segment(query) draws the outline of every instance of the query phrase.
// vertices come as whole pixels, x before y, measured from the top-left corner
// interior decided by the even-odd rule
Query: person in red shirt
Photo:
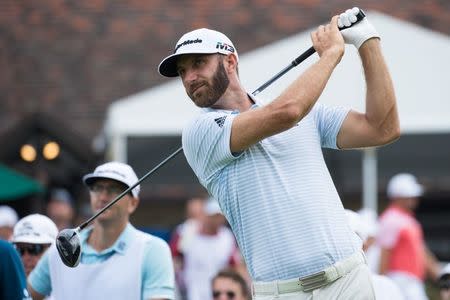
[[[393,176],[388,184],[387,191],[387,195],[391,202],[389,206],[383,213],[380,218],[377,242],[381,248],[380,265],[380,274],[385,274],[395,281],[401,288],[406,299],[427,299],[423,282],[427,274],[433,279],[437,279],[439,272],[439,265],[434,257],[425,245],[422,228],[420,224],[414,217],[414,212],[419,202],[419,198],[423,193],[423,187],[418,183],[416,178],[410,174],[403,173]]]

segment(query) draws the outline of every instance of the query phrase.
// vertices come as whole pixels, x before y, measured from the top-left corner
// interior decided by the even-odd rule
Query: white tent
[[[382,38],[382,45],[394,82],[398,102],[402,133],[441,133],[450,132],[450,83],[448,73],[450,69],[450,37],[376,12],[368,12],[368,17],[378,30]],[[199,111],[186,95],[180,81],[176,79],[159,86],[125,98],[113,103],[109,109],[105,126],[106,133],[111,142],[111,152],[114,159],[125,161],[127,156],[126,151],[126,137],[131,135],[135,136],[180,135],[183,127]],[[309,34],[312,29],[244,54],[240,56],[240,75],[243,85],[251,92],[285,67],[311,45]],[[347,45],[344,57],[335,71],[319,101],[331,105],[348,106],[363,112],[365,89],[361,64],[356,49]],[[366,149],[363,158],[363,199],[365,205],[376,209],[376,153],[374,149]],[[282,90],[318,58],[316,53],[314,55],[276,81],[258,96],[268,101],[279,95]]]

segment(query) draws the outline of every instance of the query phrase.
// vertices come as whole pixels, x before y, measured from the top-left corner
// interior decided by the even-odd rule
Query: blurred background
[[[62,188],[69,192],[78,222],[90,215],[88,192],[81,182],[81,177],[103,161],[118,160],[127,162],[142,176],[181,145],[181,128],[197,111],[186,97],[178,80],[168,80],[157,73],[157,67],[161,59],[170,53],[181,35],[195,28],[206,27],[225,32],[234,43],[240,55],[240,70],[243,83],[251,92],[288,64],[311,45],[309,34],[315,27],[328,21],[331,16],[355,5],[353,1],[288,0],[216,1],[133,0],[121,1],[91,0],[66,1],[56,0],[29,1],[17,0],[1,0],[0,5],[0,202],[14,208],[21,217],[34,212],[44,213],[54,191]],[[449,79],[450,59],[450,2],[445,0],[358,1],[381,34],[387,60],[392,72],[397,93],[403,134],[397,142],[381,148],[339,152],[325,150],[324,155],[345,207],[353,209],[369,206],[380,213],[387,205],[385,189],[389,177],[400,172],[409,172],[416,175],[427,191],[417,211],[417,217],[423,226],[427,243],[440,261],[450,261],[450,95]],[[183,156],[179,155],[142,184],[141,203],[132,220],[136,226],[168,239],[172,229],[185,218],[185,203],[190,197],[203,196],[207,193],[199,184]],[[340,105],[351,104],[363,109],[364,88],[357,54],[350,49],[324,96],[323,101]],[[317,58],[313,56],[303,65],[275,83],[261,95],[269,100]]]

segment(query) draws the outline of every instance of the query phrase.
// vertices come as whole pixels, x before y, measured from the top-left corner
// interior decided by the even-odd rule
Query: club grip
[[[265,89],[266,88],[276,80],[283,76],[283,75],[309,57],[316,52],[314,48],[315,47],[311,47],[308,49],[303,53],[291,62],[291,63],[278,73],[262,85],[252,93],[255,96]],[[365,18],[365,14],[362,9],[359,9],[359,13],[356,15],[357,19],[354,23],[347,27],[340,28],[339,30],[343,30],[348,28],[358,23]]]
[[[303,61],[310,56],[316,52],[314,48],[312,47],[311,47],[303,53],[291,62],[291,66],[294,67],[301,63]],[[365,18],[365,14],[363,10],[361,9],[359,9],[359,13],[356,15],[357,19],[357,20],[349,26],[347,27],[339,28],[340,31],[345,29],[349,28],[358,23]]]

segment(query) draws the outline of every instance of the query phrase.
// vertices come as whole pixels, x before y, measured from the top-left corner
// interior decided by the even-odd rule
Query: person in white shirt
[[[220,270],[226,267],[230,267],[241,268],[242,261],[235,239],[230,229],[225,226],[225,220],[218,204],[214,199],[210,198],[204,206],[205,212],[205,216],[195,232],[191,234],[189,243],[185,243],[182,248],[183,270],[183,274],[186,287],[188,300],[207,300],[212,298],[210,283],[215,274]]]
[[[172,53],[160,62],[159,73],[170,78],[179,76],[188,96],[204,112],[194,118],[182,131],[182,144],[186,159],[201,183],[218,202],[233,231],[253,282],[253,298],[266,300],[269,296],[290,299],[307,299],[313,295],[318,299],[327,299],[331,297],[369,299],[374,297],[369,271],[354,233],[350,231],[345,219],[344,209],[323,157],[322,148],[345,149],[383,145],[398,139],[400,131],[393,84],[381,50],[378,33],[366,18],[352,27],[339,31],[339,27],[348,26],[357,21],[360,10],[356,7],[332,18],[330,23],[321,26],[310,35],[319,59],[289,85],[279,96],[266,105],[243,87],[239,77],[239,57],[235,45],[223,33],[205,28],[197,29],[184,34],[176,44]],[[344,107],[329,107],[317,102],[345,51],[344,41],[358,48],[367,84],[366,111],[362,113]]]
[[[375,293],[375,298],[378,300],[401,300],[405,299],[399,288],[389,277],[372,272],[372,280],[373,286]],[[372,243],[368,238],[371,230],[370,226],[367,222],[361,215],[353,211],[347,209],[346,213],[350,228],[360,237],[363,243],[363,249],[368,249],[368,243]]]
[[[173,259],[175,274],[177,299],[186,299],[186,285],[184,281],[183,270],[183,255],[184,251],[189,245],[193,237],[198,230],[200,225],[205,217],[204,206],[206,201],[206,197],[193,197],[188,200],[186,204],[186,220],[175,227],[171,236],[169,243]]]

